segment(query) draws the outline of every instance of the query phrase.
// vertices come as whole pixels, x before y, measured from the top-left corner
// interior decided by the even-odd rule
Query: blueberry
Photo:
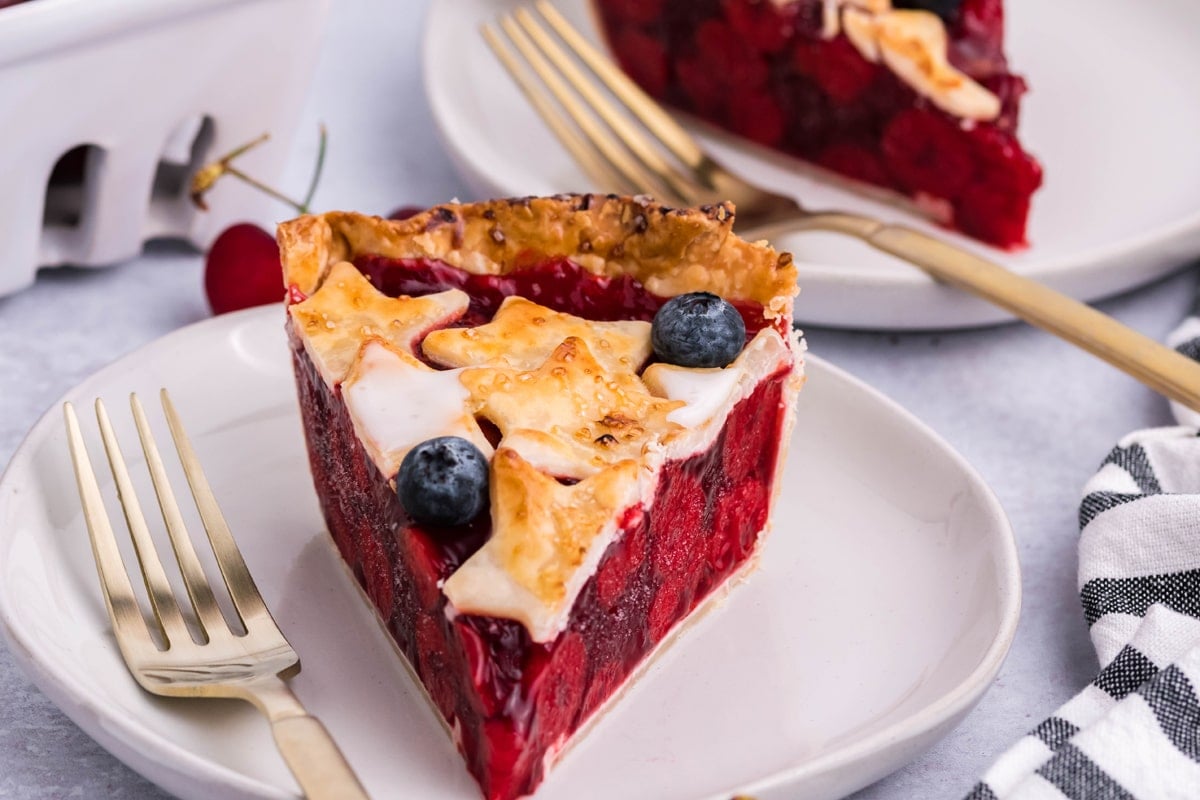
[[[406,512],[417,522],[437,526],[455,526],[470,522],[483,510],[488,500],[488,460],[471,441],[455,436],[444,436],[427,440],[414,447],[402,460],[396,479],[396,489],[399,500]]]
[[[895,0],[894,4],[895,8],[926,10],[932,12],[940,17],[948,24],[953,22],[957,16],[963,0]]]
[[[654,317],[651,334],[653,348],[659,359],[673,365],[704,368],[724,367],[734,360],[745,345],[746,329],[742,317],[732,305],[716,295],[704,291],[676,296],[662,306]]]

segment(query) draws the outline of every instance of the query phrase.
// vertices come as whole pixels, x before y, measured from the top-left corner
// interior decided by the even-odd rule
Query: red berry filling
[[[491,528],[487,515],[453,532],[424,529],[407,517],[387,479],[365,455],[337,389],[330,392],[293,331],[292,347],[313,475],[331,535],[445,719],[458,734],[458,746],[488,800],[508,800],[531,793],[564,743],[623,683],[673,627],[746,562],[766,521],[784,415],[783,392],[787,369],[769,378],[734,408],[723,431],[709,449],[665,465],[652,506],[628,509],[620,521],[621,530],[574,604],[566,630],[550,644],[533,643],[521,623],[476,615],[448,619],[439,583],[485,542]],[[529,274],[474,279],[439,263],[423,271],[415,266],[367,258],[379,281],[429,291],[450,280],[476,289],[487,285],[495,296],[541,284],[549,274],[562,311],[620,319],[620,300],[587,288],[596,279],[560,262],[533,266]],[[660,301],[642,289],[620,284],[621,293],[635,292],[634,317]],[[568,292],[565,270],[574,273],[577,292]],[[490,299],[478,308],[495,309]]]
[[[669,67],[666,50],[658,39],[636,28],[627,28],[615,37],[612,44],[617,57],[638,83],[654,94],[660,94],[667,89],[669,78]]]
[[[780,7],[768,2],[752,3],[739,2],[735,0],[726,0],[722,4],[722,10],[730,25],[752,48],[767,54],[779,52],[787,45],[794,33],[795,27],[795,9],[787,6]]]
[[[754,141],[805,158],[851,178],[889,188],[917,198],[919,205],[939,210],[940,220],[984,241],[1006,248],[1023,246],[1031,196],[1041,184],[1041,169],[1014,138],[1025,81],[1009,72],[1003,52],[1003,0],[964,0],[948,19],[951,63],[1000,97],[1002,110],[998,120],[965,125],[917,95],[887,68],[864,59],[845,35],[823,38],[823,0],[798,0],[780,7],[766,0],[657,0],[651,4],[623,0],[593,0],[617,61],[650,94]]]
[[[568,258],[534,259],[529,265],[507,275],[477,275],[465,272],[443,262],[429,259],[393,259],[368,255],[355,258],[355,264],[380,292],[392,296],[419,296],[454,288],[464,290],[470,297],[470,307],[459,324],[476,327],[489,321],[506,297],[517,294],[547,307],[597,321],[628,320],[650,321],[668,299],[649,292],[640,282],[626,275],[615,278],[591,274]],[[734,300],[733,304],[744,319],[748,339],[769,324],[760,305]],[[787,336],[790,331],[780,330],[781,335]]]
[[[912,194],[924,193],[939,198],[953,200],[969,185],[973,183],[975,167],[970,148],[970,142],[954,124],[943,116],[928,111],[906,110],[892,119],[883,133],[881,145],[885,162],[894,179]]]

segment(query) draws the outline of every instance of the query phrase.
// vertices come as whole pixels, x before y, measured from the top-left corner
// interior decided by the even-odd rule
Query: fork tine
[[[485,24],[482,28],[482,35],[498,59],[537,112],[574,159],[597,185],[606,189],[619,190],[628,188],[623,178],[586,143],[547,99],[545,95],[528,76],[509,47],[505,45],[493,25]]]
[[[510,15],[500,21],[500,26],[531,68],[554,96],[560,106],[579,128],[592,145],[625,179],[624,184],[627,191],[631,185],[634,191],[650,191],[675,202],[679,200],[671,188],[662,184],[655,175],[640,164],[625,150],[615,145],[599,126],[595,119],[572,93],[538,49]]]
[[[694,181],[671,165],[632,120],[601,93],[596,86],[537,21],[527,8],[519,8],[514,16],[533,41],[592,109],[641,162],[658,176],[661,182],[669,186],[677,197],[683,194],[679,188]]]
[[[562,80],[511,17],[506,15],[500,19],[500,26],[510,42],[522,56],[526,65],[540,80],[542,85],[556,101],[560,113],[574,124],[586,142],[586,146],[618,176],[618,183],[610,188],[630,193],[637,191],[640,184],[644,187],[641,171],[626,151],[615,145],[603,132],[594,119],[571,93]]]
[[[198,618],[201,630],[206,639],[214,632],[219,632],[227,627],[189,536],[172,488],[142,405],[136,394],[131,394],[130,401],[142,448],[146,458],[160,508],[187,591]]]
[[[126,641],[126,635],[148,637],[149,633],[125,569],[81,432],[73,404],[64,403],[64,412],[72,461],[103,594],[118,642]]]
[[[187,479],[227,589],[242,622],[248,631],[265,622],[270,628],[277,629],[235,542],[173,404],[166,389],[161,389],[160,397],[171,434]]]
[[[105,449],[148,594],[151,606],[167,647],[190,642],[190,636],[152,540],[125,462],[103,402],[97,398],[95,409]]]
[[[605,84],[614,95],[631,110],[665,147],[690,168],[703,174],[710,160],[693,137],[640,88],[589,42],[546,0],[535,0],[534,7],[569,47]]]

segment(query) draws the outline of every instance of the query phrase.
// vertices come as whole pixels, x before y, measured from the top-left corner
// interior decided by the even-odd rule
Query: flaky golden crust
[[[627,275],[639,281],[652,293],[665,297],[693,291],[710,291],[730,300],[750,301],[763,306],[767,319],[790,316],[796,288],[796,269],[790,255],[778,253],[764,243],[750,243],[733,234],[734,207],[729,203],[686,209],[671,209],[645,198],[608,195],[561,195],[552,197],[508,199],[468,204],[443,204],[401,222],[347,212],[332,212],[317,216],[305,216],[280,225],[278,232],[285,284],[309,296],[319,287],[334,264],[370,254],[387,258],[434,258],[473,274],[506,275],[540,257],[567,257],[592,274],[612,277]]]

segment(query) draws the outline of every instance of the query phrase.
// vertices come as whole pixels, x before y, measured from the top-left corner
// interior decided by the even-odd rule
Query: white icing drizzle
[[[744,364],[735,363],[725,369],[689,369],[664,365],[656,371],[657,385],[662,395],[669,399],[684,401],[686,405],[670,413],[668,419],[687,428],[695,428],[713,418],[737,388],[740,379],[745,373]]]
[[[685,432],[670,441],[671,457],[676,458],[689,454],[681,451],[687,449],[696,452],[708,446],[710,436],[716,433],[710,428],[719,427],[737,402],[750,394],[759,382],[793,357],[779,333],[769,327],[759,331],[734,362],[722,369],[703,369],[687,368],[661,363],[653,364],[643,372],[643,380],[654,395],[673,400],[683,401],[686,405],[670,413],[668,419],[681,425]]]
[[[467,411],[468,392],[458,378],[463,369],[436,371],[414,360],[409,361],[379,342],[371,342],[365,346],[355,369],[342,388],[346,404],[360,439],[385,476],[392,477],[406,453],[421,442],[434,437],[450,435],[463,437],[475,443],[489,457],[493,450],[474,419]]]

